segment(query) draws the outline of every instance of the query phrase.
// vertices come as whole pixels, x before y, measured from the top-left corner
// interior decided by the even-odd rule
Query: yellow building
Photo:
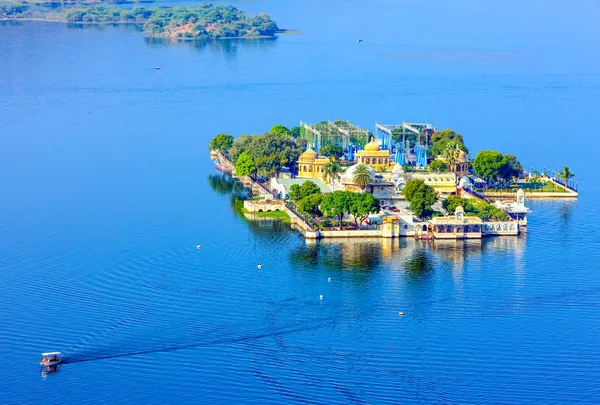
[[[316,178],[323,179],[323,169],[326,164],[330,163],[330,161],[327,157],[319,156],[310,146],[305,152],[301,154],[298,160],[298,178]],[[327,183],[327,178],[323,180]]]
[[[451,194],[456,193],[457,189],[456,185],[457,181],[456,174],[451,172],[443,173],[417,172],[415,173],[409,173],[411,179],[419,179],[424,181],[424,183],[434,188],[436,192],[446,194]]]
[[[371,141],[365,145],[364,149],[356,152],[357,163],[362,163],[370,166],[377,171],[384,169],[388,169],[390,164],[390,152],[387,150],[381,150],[381,146],[372,139]]]

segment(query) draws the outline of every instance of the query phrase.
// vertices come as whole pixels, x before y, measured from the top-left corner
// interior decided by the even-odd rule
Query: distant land
[[[146,35],[154,37],[186,39],[265,37],[271,37],[281,31],[269,15],[263,13],[250,17],[243,11],[231,5],[217,5],[207,2],[193,6],[153,7],[148,8],[137,6],[129,10],[109,5],[104,5],[107,1],[95,3],[73,1],[69,2],[0,2],[0,20],[31,20],[83,24],[139,24]],[[130,0],[115,0],[111,3],[134,2]]]

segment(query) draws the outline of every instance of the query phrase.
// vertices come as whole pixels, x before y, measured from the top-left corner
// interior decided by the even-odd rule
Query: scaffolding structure
[[[311,146],[318,152],[321,147],[328,145],[337,145],[343,147],[345,156],[347,161],[353,161],[355,151],[363,148],[372,136],[371,132],[347,121],[339,120],[334,121],[324,121],[314,124],[309,124],[301,121],[300,126],[301,130],[300,137],[306,139]]]
[[[426,151],[428,147],[428,138],[436,131],[435,127],[427,123],[412,123],[404,122],[400,124],[387,125],[376,123],[376,130],[377,136],[381,141],[382,148],[390,150],[391,153],[395,154],[395,162],[402,165],[409,163],[411,154],[411,149],[413,149],[415,165],[419,167],[425,167],[427,163]],[[408,135],[416,135],[415,145],[411,148]],[[394,133],[400,133],[401,138],[394,141],[393,138]]]

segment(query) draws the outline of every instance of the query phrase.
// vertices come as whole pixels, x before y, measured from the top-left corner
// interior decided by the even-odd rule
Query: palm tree
[[[564,166],[558,174],[557,172],[557,177],[563,179],[565,187],[568,187],[568,182],[571,178],[575,176],[575,175],[568,166]]]
[[[343,170],[339,164],[335,162],[331,162],[326,164],[323,168],[323,178],[328,180],[332,187],[332,191],[334,191],[334,182],[340,179],[340,174]]]
[[[361,163],[356,166],[354,171],[352,179],[354,184],[358,186],[364,191],[365,187],[372,182],[371,173],[369,169],[366,165]]]
[[[453,142],[454,143],[449,143],[444,151],[443,157],[448,163],[452,171],[456,168],[454,166],[458,157],[459,153],[460,155],[461,150],[458,144]]]

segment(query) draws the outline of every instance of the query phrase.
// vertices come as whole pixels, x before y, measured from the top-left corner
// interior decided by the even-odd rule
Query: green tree
[[[437,131],[432,134],[430,138],[430,146],[427,152],[429,157],[435,158],[438,156],[443,156],[449,145],[454,145],[464,151],[468,153],[468,150],[464,144],[463,137],[459,134],[450,129],[446,129],[442,131]]]
[[[333,192],[334,190],[334,182],[340,179],[340,175],[343,171],[342,167],[336,162],[332,162],[324,165],[323,170],[323,178],[328,180],[332,187]]]
[[[232,146],[234,142],[234,138],[232,135],[226,134],[221,133],[212,138],[209,144],[208,149],[212,151],[213,150],[217,150],[223,153],[228,153]]]
[[[501,170],[506,162],[502,154],[496,151],[488,150],[483,150],[478,153],[472,164],[474,170],[476,174],[490,180],[495,181],[498,179]]]
[[[256,172],[257,168],[254,159],[250,153],[251,152],[247,151],[247,150],[240,154],[235,164],[235,169],[236,175],[243,176],[254,176]]]
[[[448,170],[448,164],[441,160],[437,159],[430,162],[429,166],[429,170],[432,172],[440,173],[445,172]]]
[[[498,175],[501,179],[509,180],[515,177],[521,177],[524,169],[515,156],[511,154],[503,155],[504,165],[500,169]]]
[[[370,214],[379,212],[380,208],[380,201],[371,194],[367,193],[352,193],[349,199],[349,204],[348,209],[350,214],[354,217],[355,223],[357,227],[361,225],[368,216]]]
[[[324,195],[320,208],[325,214],[330,217],[338,217],[340,226],[341,228],[343,224],[343,216],[349,209],[351,197],[351,193],[347,191],[336,191],[329,194]]]
[[[372,182],[372,177],[371,172],[366,165],[361,163],[357,165],[353,173],[352,178],[354,184],[358,186],[363,190],[364,190],[366,186]]]
[[[299,201],[306,197],[317,194],[321,194],[321,190],[317,184],[309,180],[308,180],[301,184],[302,185],[295,184],[290,187],[290,191],[289,196],[291,200],[295,201]]]
[[[285,166],[292,171],[301,152],[301,151],[294,139],[284,134],[277,134],[268,133],[255,136],[251,136],[251,142],[246,146],[254,158],[257,168],[258,174],[265,177],[270,177],[276,175]],[[232,151],[236,147],[235,142]]]
[[[272,134],[279,134],[288,135],[290,132],[290,130],[286,127],[282,125],[276,125],[272,127],[269,132]]]
[[[452,141],[448,142],[445,149],[444,150],[442,155],[451,167],[454,166],[461,151],[460,145],[455,141]]]
[[[478,153],[473,163],[473,168],[478,175],[493,181],[495,182],[499,179],[509,180],[514,177],[518,177],[523,173],[523,168],[514,155],[510,154],[504,155],[497,151],[485,150]]]
[[[565,166],[561,169],[561,171],[556,175],[564,181],[565,185],[567,185],[569,180],[575,176],[575,175],[569,167]]]
[[[229,157],[235,164],[240,154],[249,149],[253,139],[253,136],[249,135],[242,135],[234,141],[229,151]]]
[[[319,154],[330,158],[335,157],[335,158],[339,158],[343,156],[344,150],[342,146],[338,145],[331,144],[321,147],[319,150]]]
[[[300,137],[301,133],[301,129],[299,126],[295,126],[290,130],[290,134],[293,138],[297,138]]]
[[[313,216],[321,216],[323,215],[319,207],[324,197],[320,194],[313,194],[303,198],[299,201],[297,206],[299,211]]]
[[[433,188],[425,184],[423,180],[417,179],[413,179],[408,181],[402,192],[409,203],[412,211],[417,217],[422,218],[423,215],[431,211],[431,207],[437,200],[437,193]]]

